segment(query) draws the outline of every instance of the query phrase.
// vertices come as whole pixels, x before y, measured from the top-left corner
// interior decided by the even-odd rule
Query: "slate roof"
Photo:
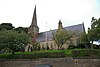
[[[43,32],[40,32],[37,36],[36,41],[39,42],[44,42],[46,39],[46,32],[47,32],[47,41],[53,40],[52,39],[52,33],[57,31],[57,29],[48,31]],[[76,25],[65,27],[64,28],[65,30],[70,31],[76,32],[77,36],[78,35],[83,32],[85,32],[85,30],[84,23]]]

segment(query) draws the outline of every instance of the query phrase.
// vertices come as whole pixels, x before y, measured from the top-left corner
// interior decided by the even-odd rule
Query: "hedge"
[[[13,54],[2,54],[0,55],[0,59],[31,59],[44,58],[57,58],[66,57],[65,52],[34,52],[36,53],[31,54],[33,53],[27,54],[26,53],[11,55]]]
[[[83,57],[96,58],[100,58],[100,48],[99,50],[97,49],[85,49],[81,50],[73,50],[72,53],[72,57]]]
[[[88,58],[86,57],[93,58],[100,58],[100,49],[75,49],[73,50],[60,50],[54,51],[56,50],[50,51],[45,51],[31,52],[18,52],[14,55],[10,54],[0,54],[0,59],[32,59],[45,58],[62,58],[67,57],[71,57],[75,58],[73,57],[78,58]]]

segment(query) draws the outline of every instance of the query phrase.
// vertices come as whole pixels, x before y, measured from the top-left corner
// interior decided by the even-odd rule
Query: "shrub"
[[[65,54],[65,52],[61,51],[59,52],[40,52],[26,53],[21,53],[13,55],[9,54],[0,54],[0,59],[30,59],[43,58],[59,58],[67,56]]]
[[[77,47],[74,45],[69,45],[68,49],[75,49]]]
[[[72,56],[75,57],[85,57],[96,58],[100,58],[100,50],[94,49],[85,49],[81,50],[73,50],[72,52]]]
[[[86,48],[84,44],[82,43],[78,43],[77,46],[77,48],[83,48],[81,49]]]

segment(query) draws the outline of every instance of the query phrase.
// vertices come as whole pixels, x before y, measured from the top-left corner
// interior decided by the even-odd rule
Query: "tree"
[[[80,45],[81,46],[83,46],[84,44],[85,48],[89,48],[90,45],[88,35],[86,33],[82,33],[78,39],[78,43],[77,47],[78,46]]]
[[[8,46],[4,43],[7,39],[5,31],[4,33],[2,29],[0,32],[0,50],[1,50],[7,47]]]
[[[34,51],[39,50],[40,50],[40,44],[38,42],[34,42],[33,44],[32,42],[33,48],[32,52],[34,49]]]
[[[91,48],[93,49],[93,42],[95,41],[99,41],[100,39],[100,18],[98,19],[97,19],[93,17],[92,16],[91,24],[91,28],[88,29],[88,37],[91,44]]]
[[[56,32],[52,34],[54,36],[52,37],[53,39],[56,43],[58,47],[58,49],[61,49],[63,44],[66,43],[68,44],[69,42],[69,40],[70,42],[73,35],[68,31],[61,31],[59,32],[60,33]]]
[[[20,27],[18,27],[14,29],[20,33],[23,31],[23,32],[28,33],[28,28]]]
[[[23,32],[19,33],[18,32],[16,39],[17,40],[16,43],[20,48],[20,51],[24,51],[26,46],[29,42],[29,37],[27,33]]]
[[[93,42],[96,41],[97,41],[97,35],[95,30],[94,29],[90,29],[89,27],[88,32],[88,38],[91,45],[91,49],[93,49]]]
[[[15,51],[17,46],[16,43],[16,37],[17,33],[15,31],[11,30],[4,30],[0,31],[2,34],[0,34],[1,38],[0,36],[0,44],[2,44],[6,46],[3,48],[10,48],[11,49],[13,54],[14,54],[14,50]]]
[[[9,30],[16,28],[14,26],[13,27],[11,23],[3,23],[1,24],[0,25],[0,30],[4,29]]]
[[[15,50],[18,48],[23,47],[26,43],[27,45],[29,38],[28,40],[28,35],[27,34],[22,32],[23,33],[18,33],[17,31],[13,30],[1,30],[0,33],[0,46],[1,44],[3,48],[2,49],[4,48],[8,48],[12,50],[12,54],[15,54]],[[4,46],[5,47],[3,47],[3,46]]]

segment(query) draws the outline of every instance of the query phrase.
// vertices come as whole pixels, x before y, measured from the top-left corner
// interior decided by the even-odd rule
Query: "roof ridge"
[[[81,23],[81,24],[69,25],[71,26],[64,27],[64,28],[76,26],[83,25],[85,23]]]
[[[65,28],[77,26],[82,25],[84,25],[84,23],[80,23],[82,24],[70,25],[72,26],[63,27],[63,30]],[[45,31],[43,32],[39,32],[42,33],[53,31],[57,30],[58,29],[54,29],[52,30]]]

